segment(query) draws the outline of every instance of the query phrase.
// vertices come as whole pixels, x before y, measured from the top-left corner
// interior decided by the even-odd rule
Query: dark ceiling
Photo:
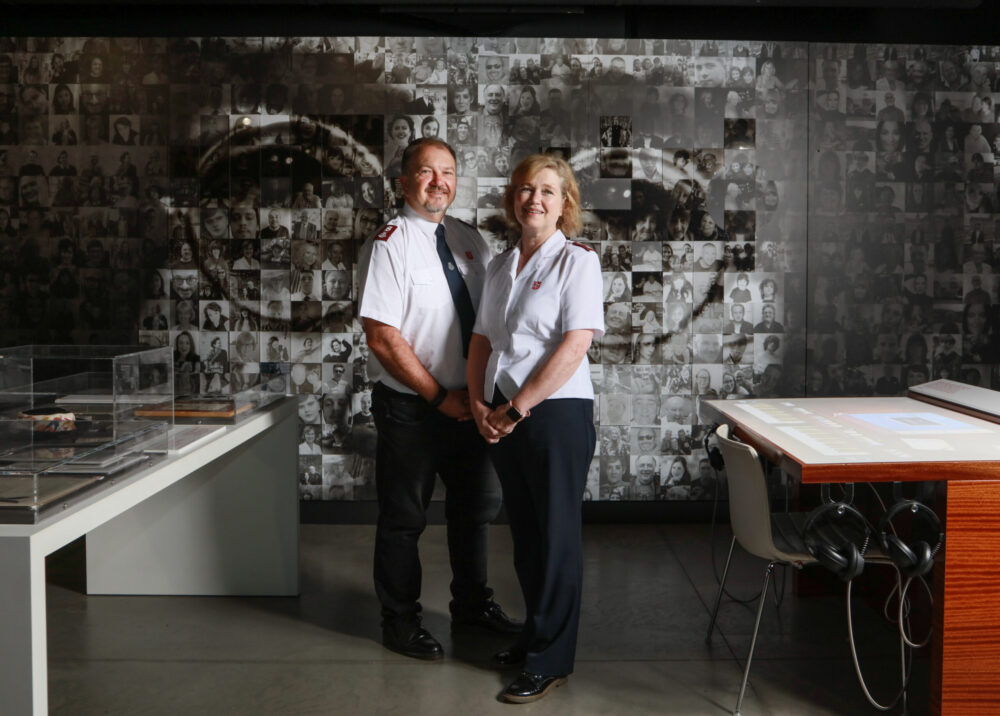
[[[1000,0],[704,0],[605,2],[593,0],[506,0],[502,2],[425,2],[414,0],[340,2],[336,0],[200,0],[105,0],[99,5],[90,0],[52,0],[45,2],[0,0],[5,9],[3,32],[13,35],[157,35],[161,36],[290,35],[396,35],[590,37],[657,37],[949,44],[997,44]]]

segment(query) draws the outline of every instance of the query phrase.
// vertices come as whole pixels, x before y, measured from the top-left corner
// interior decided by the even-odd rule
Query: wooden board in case
[[[135,410],[135,415],[141,417],[168,418],[231,418],[253,409],[253,403],[249,402],[239,405],[232,401],[224,400],[178,400],[174,402],[172,411],[169,407],[159,406],[152,406],[140,407]]]

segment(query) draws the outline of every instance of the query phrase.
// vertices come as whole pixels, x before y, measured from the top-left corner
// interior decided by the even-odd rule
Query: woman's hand
[[[513,421],[507,414],[507,410],[510,404],[506,403],[490,411],[485,417],[485,422],[502,437],[510,434],[520,421]],[[522,419],[530,416],[530,411],[524,411]]]
[[[484,403],[479,401],[475,401],[470,404],[471,413],[480,433],[488,444],[495,444],[507,433],[502,433],[489,423],[488,419],[491,414],[491,409]]]

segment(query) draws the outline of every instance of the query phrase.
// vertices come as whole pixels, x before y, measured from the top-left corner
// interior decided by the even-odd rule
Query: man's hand
[[[450,389],[444,401],[436,408],[446,415],[461,422],[472,419],[472,413],[470,409],[468,391],[464,389]]]

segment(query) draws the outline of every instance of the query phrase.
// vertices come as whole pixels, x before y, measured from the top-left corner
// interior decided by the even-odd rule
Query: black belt
[[[406,402],[418,402],[424,404],[429,403],[422,396],[412,393],[406,393],[390,388],[380,381],[375,383],[373,391],[378,391],[384,399],[401,401]],[[466,389],[462,386],[461,390]]]

